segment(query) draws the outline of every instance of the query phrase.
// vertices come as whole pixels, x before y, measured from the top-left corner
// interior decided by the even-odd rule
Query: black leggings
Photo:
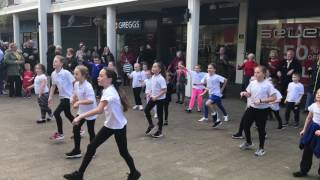
[[[42,97],[38,97],[38,103],[40,108],[41,114],[41,118],[43,121],[46,117],[47,112],[50,117],[52,115],[52,111],[48,106],[48,100],[49,94],[47,93],[45,93],[40,96]]]
[[[306,173],[307,174],[311,168],[312,164],[313,156],[313,151],[311,147],[309,146],[311,145],[308,145],[304,146],[304,149],[301,162],[300,163],[300,170],[302,173]],[[320,172],[320,164],[319,167],[318,172]]]
[[[275,116],[278,122],[278,126],[281,127],[282,127],[282,119],[279,113],[279,110],[271,110],[271,113],[272,111]]]
[[[242,135],[242,134],[244,130],[245,120],[247,117],[246,117],[249,113],[247,112],[250,112],[246,110],[243,115],[240,122],[239,127],[239,129],[237,133],[238,134]]]
[[[74,146],[75,144],[74,150],[78,151],[79,153],[80,149],[80,144],[81,140],[80,131],[82,126],[86,121],[87,125],[88,131],[90,138],[90,143],[92,142],[95,137],[95,131],[94,127],[95,123],[95,120],[91,120],[81,119],[81,120],[78,125],[74,125],[73,127],[74,141]]]
[[[109,138],[114,134],[115,138],[120,154],[125,160],[129,168],[131,173],[135,172],[136,170],[133,158],[131,156],[128,151],[127,145],[126,126],[122,129],[111,129],[104,126],[100,130],[96,136],[90,144],[88,145],[86,154],[85,155],[81,165],[79,169],[79,172],[83,175],[87,167],[91,161],[96,152],[96,149]]]
[[[250,128],[255,121],[258,128],[259,139],[260,143],[259,147],[262,149],[264,148],[265,138],[266,132],[265,130],[267,118],[268,118],[269,108],[265,109],[259,109],[250,107],[245,111],[248,111],[245,117],[244,122],[244,130],[246,137],[246,139],[247,143],[252,144]]]
[[[149,124],[149,127],[154,126],[153,123],[151,115],[151,113],[150,113],[154,106],[156,105],[157,108],[158,122],[159,131],[162,132],[163,122],[163,108],[165,101],[165,99],[153,101],[154,100],[150,99],[147,104],[144,111]]]
[[[285,114],[286,122],[288,123],[290,118],[290,114],[292,110],[294,113],[294,119],[296,123],[300,123],[299,122],[300,106],[299,105],[295,105],[295,103],[293,102],[287,102],[286,110]]]
[[[140,94],[141,94],[142,87],[135,87],[137,88],[133,88],[133,91],[136,105],[142,105]]]
[[[63,128],[62,119],[60,115],[63,110],[66,117],[67,117],[70,122],[72,122],[74,118],[75,117],[71,114],[70,107],[70,99],[64,98],[65,99],[60,99],[60,103],[56,109],[54,113],[55,118],[56,120],[58,131],[61,134],[63,134]]]
[[[13,97],[14,96],[19,97],[21,96],[22,84],[20,77],[21,76],[8,76],[9,90],[9,97]]]
[[[169,108],[170,101],[166,100],[164,103],[164,110],[165,118],[165,122],[168,122]]]

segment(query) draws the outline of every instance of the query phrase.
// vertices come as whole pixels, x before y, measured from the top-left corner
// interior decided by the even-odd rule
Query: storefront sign
[[[143,26],[143,24],[141,20],[122,20],[116,23],[118,24],[116,26],[118,31],[125,32],[130,31],[128,32],[133,31],[141,31]]]
[[[258,34],[261,38],[261,62],[266,63],[270,50],[277,49],[279,54],[279,59],[285,59],[286,53],[289,49],[295,50],[295,56],[301,63],[303,67],[302,77],[302,82],[306,83],[310,80],[308,75],[307,70],[316,60],[320,52],[320,43],[319,39],[320,35],[320,23],[284,23],[280,25],[283,28],[278,28],[280,24],[263,24],[259,25],[261,30]]]

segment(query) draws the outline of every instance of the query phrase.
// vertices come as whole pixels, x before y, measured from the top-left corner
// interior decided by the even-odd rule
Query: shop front
[[[235,79],[237,46],[238,28],[239,4],[235,3],[228,3],[226,4],[205,4],[201,6],[200,13],[199,45],[198,54],[198,64],[202,65],[202,69],[205,70],[208,63],[215,63],[218,56],[219,48],[222,46],[226,47],[226,51],[229,61],[229,82],[234,82]],[[187,26],[183,15],[184,15],[186,7],[180,7],[178,8],[163,9],[163,14],[161,32],[161,36],[165,36],[168,38],[161,38],[161,47],[162,57],[167,65],[175,56],[177,51],[182,51],[185,56],[187,41]]]

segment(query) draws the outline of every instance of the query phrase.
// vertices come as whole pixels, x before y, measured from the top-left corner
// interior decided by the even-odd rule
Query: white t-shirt
[[[117,91],[114,86],[109,86],[109,87],[103,90],[103,94],[101,100],[102,101],[107,101],[108,104],[107,105],[104,109],[105,113],[105,117],[106,119],[104,123],[104,126],[111,129],[122,129],[127,124],[127,120],[125,116],[124,117],[123,108],[121,102],[120,97]]]
[[[223,82],[227,79],[217,74],[211,75],[207,74],[201,81],[202,83],[207,84],[207,88],[209,89],[209,95],[213,95],[217,96],[222,97],[221,89],[220,87],[221,83],[225,83]]]
[[[154,75],[152,76],[151,85],[151,93],[152,97],[157,96],[159,95],[162,89],[166,89],[167,87],[166,81],[165,81],[164,77],[160,74],[156,75]],[[165,93],[160,97],[157,99],[161,100],[166,98],[166,93]]]
[[[52,80],[52,84],[57,86],[59,91],[59,97],[62,98],[66,98],[70,99],[71,95],[72,97],[73,89],[73,83],[75,80],[74,76],[68,71],[64,69],[61,69],[58,73],[55,71],[53,71],[51,76]]]
[[[147,72],[148,71],[142,71],[142,79],[143,81],[147,79],[147,74],[146,76]]]
[[[287,96],[287,102],[295,102],[295,103],[299,101],[299,99],[304,93],[304,86],[300,83],[296,83],[293,82],[289,83],[287,91],[288,91]]]
[[[129,75],[130,77],[131,79],[132,77],[132,88],[141,87],[142,87],[142,84],[141,84],[143,80],[143,72],[141,71],[131,71],[133,72]]]
[[[192,88],[198,89],[202,89],[201,90],[205,88],[205,86],[203,85],[196,85],[194,84],[198,84],[202,83],[201,80],[205,77],[207,73],[201,72],[197,73],[196,71],[190,71],[191,76],[192,80]]]
[[[256,105],[253,103],[262,99],[266,99],[276,94],[275,88],[273,86],[268,80],[263,80],[265,81],[260,82],[256,80],[252,80],[246,89],[246,91],[250,93],[251,95],[250,106],[254,108],[261,109],[265,109],[269,107],[269,104],[262,104]]]
[[[275,111],[279,111],[280,109],[279,103],[274,103],[270,105],[270,108]],[[283,98],[280,92],[276,89],[274,89],[276,93],[276,101],[281,101],[282,97]]]
[[[40,92],[41,81],[45,80],[45,88],[43,93],[48,93],[49,91],[47,83],[47,78],[45,74],[40,74],[42,75],[37,75],[35,78],[34,82],[34,86],[35,94],[39,94]]]
[[[145,92],[146,94],[150,94],[152,89],[152,84],[151,80],[152,82],[151,77],[150,79],[146,79],[144,80],[145,88]]]
[[[319,126],[320,124],[320,107],[316,104],[318,103],[314,103],[308,107],[308,111],[313,113],[313,119],[312,119],[314,123],[318,124]]]
[[[87,112],[95,108],[96,108],[96,100],[94,91],[92,86],[88,81],[84,81],[81,85],[80,82],[76,82],[74,85],[74,90],[73,94],[79,99],[77,100],[88,100],[93,101],[93,103],[88,105],[79,105],[78,114],[82,114]],[[97,118],[96,114],[95,116],[87,117],[86,120],[94,120]]]

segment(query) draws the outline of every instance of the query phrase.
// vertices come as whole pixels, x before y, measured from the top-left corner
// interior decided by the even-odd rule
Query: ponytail
[[[128,111],[129,107],[129,102],[127,97],[123,91],[119,86],[118,81],[117,83],[118,78],[116,72],[113,70],[109,70],[111,69],[104,68],[104,69],[106,72],[106,74],[108,78],[112,78],[112,84],[115,88],[117,91],[120,98],[120,99],[123,109],[124,112]]]

